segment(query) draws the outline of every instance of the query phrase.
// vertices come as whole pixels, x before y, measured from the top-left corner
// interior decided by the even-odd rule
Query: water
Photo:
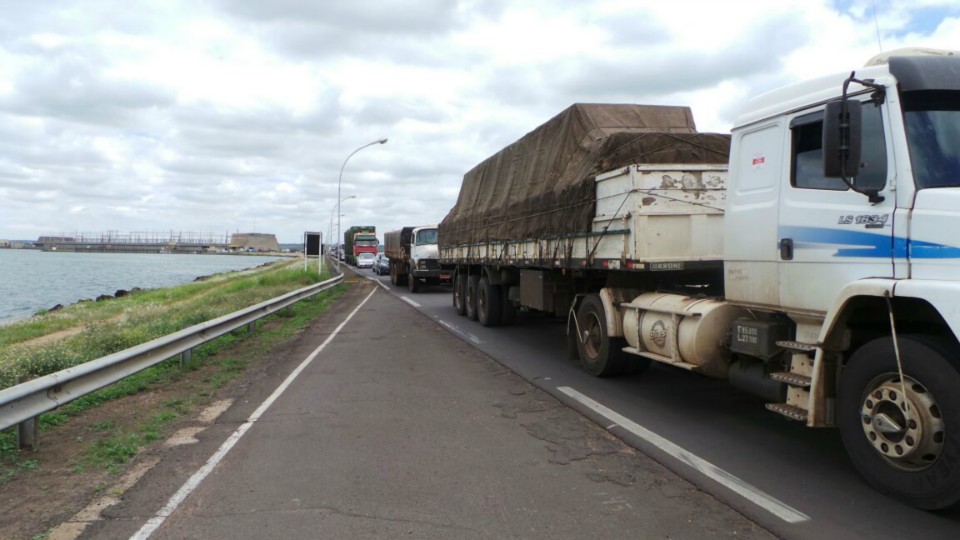
[[[28,317],[41,310],[50,308],[58,304],[67,305],[82,299],[93,299],[102,294],[113,295],[118,289],[129,290],[135,287],[146,289],[171,286],[191,282],[197,277],[233,270],[245,269],[276,261],[278,257],[243,255],[195,255],[108,253],[63,253],[28,250],[0,249],[0,325]]]

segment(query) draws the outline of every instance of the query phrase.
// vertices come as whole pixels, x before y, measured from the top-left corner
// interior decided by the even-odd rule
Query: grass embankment
[[[248,271],[219,274],[207,279],[176,287],[139,291],[128,296],[101,302],[83,302],[12,325],[0,326],[0,388],[11,386],[16,381],[42,376],[122,350],[281,295],[328,278],[303,270],[301,261],[283,261]],[[241,373],[247,362],[235,356],[215,354],[237,342],[242,342],[246,352],[264,351],[290,338],[325,310],[341,292],[342,286],[293,305],[289,311],[283,311],[261,320],[256,333],[250,334],[244,327],[194,349],[190,368],[213,367],[195,397],[164,402],[151,419],[132,430],[115,430],[109,421],[95,427],[103,435],[87,449],[84,466],[114,468],[132,458],[141,446],[159,438],[162,427],[196,406],[218,388]],[[177,356],[44,415],[40,419],[41,439],[44,431],[69,422],[70,418],[115,399],[138,394],[178,380],[183,374]],[[0,486],[20,472],[35,469],[39,464],[17,451],[14,429],[0,432]]]

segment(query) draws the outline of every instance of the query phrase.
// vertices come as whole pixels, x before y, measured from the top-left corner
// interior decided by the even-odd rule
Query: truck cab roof
[[[875,58],[870,61],[868,66],[854,70],[855,77],[862,80],[869,80],[887,86],[897,84],[900,91],[944,90],[960,90],[960,56],[946,52],[946,54],[889,56],[885,60]],[[733,129],[739,129],[763,120],[837,99],[840,95],[844,81],[851,75],[848,71],[825,76],[780,88],[760,95],[747,102],[742,113],[738,116]],[[854,84],[849,87],[850,94],[858,93],[864,88]]]

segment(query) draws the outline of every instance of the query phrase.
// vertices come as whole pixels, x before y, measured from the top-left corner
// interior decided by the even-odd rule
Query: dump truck
[[[375,226],[351,226],[344,234],[344,243],[343,247],[345,254],[345,260],[348,264],[356,266],[358,254],[366,252],[377,254],[379,243],[375,233]]]
[[[448,270],[441,269],[438,260],[437,225],[427,225],[423,226],[408,226],[384,234],[385,253],[390,262],[390,278],[393,285],[407,286],[412,293],[418,293],[423,285],[435,285],[451,282],[452,273]]]
[[[766,400],[766,409],[812,428],[836,427],[855,468],[873,488],[918,508],[934,510],[956,505],[960,494],[960,239],[960,56],[918,56],[892,54],[844,74],[829,76],[763,94],[746,103],[729,135],[697,132],[689,108],[576,104],[466,172],[456,204],[439,225],[440,262],[455,271],[452,302],[456,311],[487,326],[513,324],[519,311],[542,312],[566,318],[567,351],[593,376],[642,371],[654,363],[719,379]]]

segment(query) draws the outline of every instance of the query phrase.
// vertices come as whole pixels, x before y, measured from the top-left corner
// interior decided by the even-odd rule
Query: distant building
[[[238,251],[275,252],[279,252],[280,248],[279,244],[274,234],[257,233],[235,233],[231,235],[230,246],[231,250]]]
[[[0,239],[0,248],[10,248],[12,247],[12,243],[8,240]]]

